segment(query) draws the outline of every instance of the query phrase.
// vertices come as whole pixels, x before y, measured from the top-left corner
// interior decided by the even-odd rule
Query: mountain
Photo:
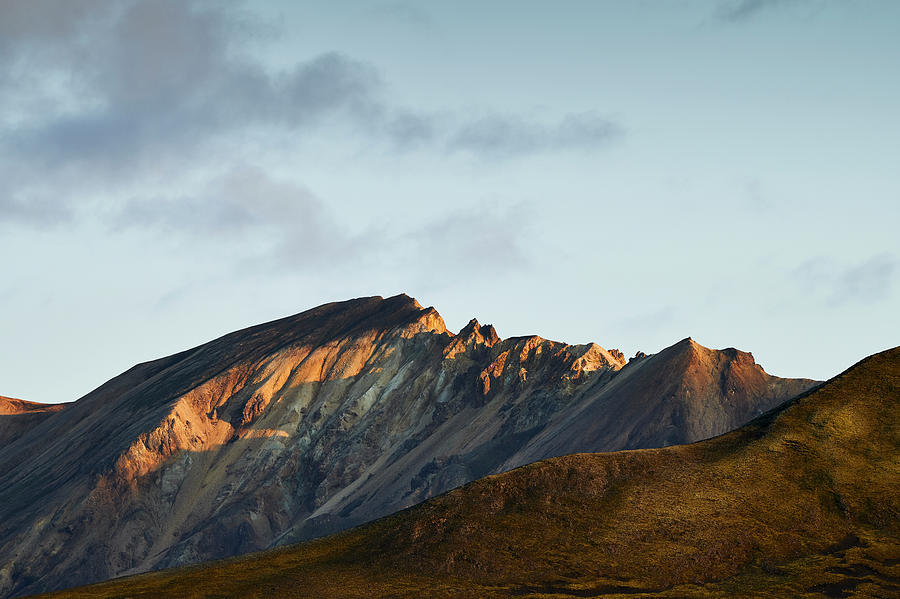
[[[388,298],[372,297],[324,305],[297,315],[233,333],[194,349],[133,367],[67,407],[38,421],[0,451],[0,596],[49,590],[139,572],[241,554],[339,531],[407,507],[475,479],[539,459],[576,452],[614,450],[691,442],[727,431],[816,384],[767,376],[748,354],[731,349],[714,352],[687,339],[655,355],[626,360],[620,352],[593,344],[568,345],[534,336],[501,339],[493,327],[473,320],[456,335],[449,333],[439,313],[404,295]]]
[[[54,413],[64,409],[67,404],[44,404],[0,396],[0,448],[10,443]]]
[[[827,383],[758,418],[737,431],[691,445],[554,458],[480,480],[387,518],[323,539],[222,562],[143,575],[52,595],[57,598],[168,597],[569,597],[900,597],[900,382],[900,347],[868,358]]]

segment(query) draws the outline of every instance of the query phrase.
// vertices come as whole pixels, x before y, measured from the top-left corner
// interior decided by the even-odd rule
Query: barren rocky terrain
[[[31,414],[27,426],[8,424],[23,414],[0,415],[0,586],[0,596],[12,596],[73,586],[123,575],[247,553],[328,534],[390,514],[471,481],[541,459],[572,453],[658,447],[692,442],[726,432],[817,384],[813,380],[772,378],[744,351],[706,349],[688,338],[654,355],[627,360],[621,353],[595,344],[569,345],[535,336],[501,339],[493,327],[472,321],[457,334],[449,332],[439,314],[404,295],[386,299],[372,297],[325,305],[291,317],[232,333],[194,349],[134,367],[65,407],[16,409]]]
[[[323,539],[212,564],[159,572],[54,594],[55,599],[258,597],[368,598],[373,597],[526,597],[530,598],[615,597],[619,598],[848,597],[888,598],[900,596],[900,384],[900,347],[872,356],[818,388],[728,434],[691,445],[610,453],[571,455],[542,461],[477,481],[393,516]]]

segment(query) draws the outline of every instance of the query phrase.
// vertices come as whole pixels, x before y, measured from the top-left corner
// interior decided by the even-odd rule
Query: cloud
[[[134,197],[122,206],[106,214],[104,220],[114,232],[134,231],[154,235],[177,244],[188,242],[195,248],[205,245],[213,251],[221,245],[236,252],[235,265],[236,270],[268,272],[287,268],[292,272],[299,272],[328,264],[334,265],[357,256],[359,240],[342,228],[334,211],[308,189],[297,183],[272,177],[256,166],[237,165],[205,181],[191,192],[176,196],[159,195]]]
[[[428,13],[419,6],[413,4],[402,2],[387,2],[374,5],[368,11],[376,17],[392,20],[422,29],[432,30],[435,26],[434,21]]]
[[[621,126],[595,113],[568,114],[556,124],[547,125],[515,116],[492,113],[472,119],[462,124],[449,139],[447,147],[452,152],[459,151],[498,157],[509,157],[549,149],[590,149],[602,146],[622,135]]]
[[[634,336],[638,335],[645,336],[650,333],[655,333],[668,328],[676,322],[677,311],[674,305],[662,305],[646,311],[636,312],[617,318],[610,323],[609,328],[612,333],[627,336]]]
[[[890,297],[898,263],[894,257],[888,254],[879,254],[861,263],[851,266],[838,275],[830,300],[833,305],[841,305],[852,302],[873,303],[886,299]]]
[[[565,115],[553,124],[492,112],[472,118],[449,111],[422,111],[385,100],[382,76],[373,65],[336,52],[324,52],[280,69],[272,68],[248,51],[272,30],[234,2],[218,3],[195,0],[71,0],[64,3],[48,0],[0,3],[0,189],[0,223],[51,226],[87,215],[119,211],[118,226],[140,213],[151,228],[163,225],[163,208],[183,218],[197,208],[190,193],[172,194],[171,187],[189,186],[196,173],[222,171],[221,155],[242,149],[244,139],[264,140],[289,136],[292,144],[308,143],[332,124],[329,134],[351,143],[376,140],[395,152],[412,150],[506,158],[534,153],[600,147],[621,133],[618,125],[592,112]],[[226,203],[208,218],[232,222],[237,207]],[[386,5],[385,10],[416,16],[398,5]],[[157,209],[136,198],[159,197]],[[239,163],[247,159],[239,155],[228,161]],[[120,203],[111,209],[103,203]]]
[[[73,216],[72,211],[67,205],[59,203],[54,197],[43,194],[34,194],[30,195],[18,194],[14,196],[4,190],[4,186],[0,185],[0,224],[4,221],[20,223],[40,228],[53,228],[72,221]]]
[[[324,228],[323,205],[309,190],[298,184],[273,179],[257,167],[239,165],[205,183],[200,193],[174,197],[136,197],[108,216],[108,221],[116,229],[143,228],[159,230],[166,233],[186,232],[190,234],[239,234],[272,226],[289,227],[308,237],[318,235]]]
[[[171,180],[189,164],[200,170],[222,141],[248,130],[271,128],[305,131],[330,114],[365,112],[381,82],[374,67],[336,53],[323,53],[282,72],[271,72],[241,51],[256,29],[254,22],[230,6],[171,0],[136,1],[117,3],[76,0],[55,12],[60,3],[38,0],[27,3],[3,3],[0,8],[3,37],[0,64],[0,93],[0,112],[0,161],[4,166],[0,221],[40,224],[42,219],[70,218],[77,213],[75,195],[90,196],[97,190],[137,184],[146,176]]]
[[[739,183],[744,191],[744,203],[747,208],[757,211],[769,211],[775,206],[766,191],[760,179],[756,178],[748,178]]]
[[[398,238],[392,251],[402,257],[412,257],[417,265],[424,265],[443,275],[464,276],[498,276],[505,272],[527,268],[533,263],[528,250],[528,240],[531,235],[532,219],[529,207],[522,203],[496,209],[475,208],[450,212],[439,218],[423,224]]]
[[[332,272],[345,268],[384,273],[400,272],[430,280],[453,276],[492,278],[533,265],[528,239],[532,237],[533,220],[528,205],[520,204],[506,207],[454,209],[423,221],[373,223],[359,231],[351,231],[341,217],[340,210],[324,202],[302,185],[269,176],[261,168],[240,164],[204,181],[191,192],[176,196],[148,195],[131,198],[127,203],[104,215],[104,221],[113,232],[149,234],[177,248],[188,241],[194,250],[233,252],[229,257],[230,268],[243,273],[292,275],[318,271],[325,267]]]
[[[805,261],[791,271],[790,277],[803,293],[807,297],[832,307],[839,307],[851,304],[873,304],[891,297],[896,273],[900,271],[897,258],[889,253],[880,253],[855,264],[843,264],[832,258],[818,257]]]
[[[789,5],[800,5],[807,4],[820,5],[824,0],[727,0],[721,2],[714,13],[714,17],[718,20],[725,22],[736,23],[750,20],[756,17],[760,14],[769,10]]]
[[[290,71],[272,73],[247,57],[233,56],[232,27],[222,13],[191,10],[185,3],[139,2],[121,16],[109,36],[84,49],[91,59],[87,64],[69,65],[71,95],[82,89],[90,90],[90,101],[81,111],[46,114],[12,130],[9,145],[18,154],[49,167],[89,164],[117,169],[138,163],[148,154],[175,147],[181,151],[251,126],[273,126],[300,129],[314,125],[320,118],[344,111],[363,113],[381,82],[375,68],[337,53],[326,53],[296,64]]]

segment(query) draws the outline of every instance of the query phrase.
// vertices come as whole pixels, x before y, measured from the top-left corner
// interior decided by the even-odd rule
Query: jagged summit
[[[458,335],[463,338],[467,338],[471,336],[477,336],[488,345],[492,345],[500,340],[500,338],[492,324],[481,325],[476,318],[472,318],[466,326],[460,330]]]

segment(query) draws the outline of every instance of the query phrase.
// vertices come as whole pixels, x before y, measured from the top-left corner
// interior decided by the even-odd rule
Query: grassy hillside
[[[812,392],[730,434],[690,446],[555,458],[480,480],[401,513],[323,540],[206,565],[123,579],[50,595],[54,597],[459,597],[722,596],[900,596],[900,351],[900,347],[871,357]]]

